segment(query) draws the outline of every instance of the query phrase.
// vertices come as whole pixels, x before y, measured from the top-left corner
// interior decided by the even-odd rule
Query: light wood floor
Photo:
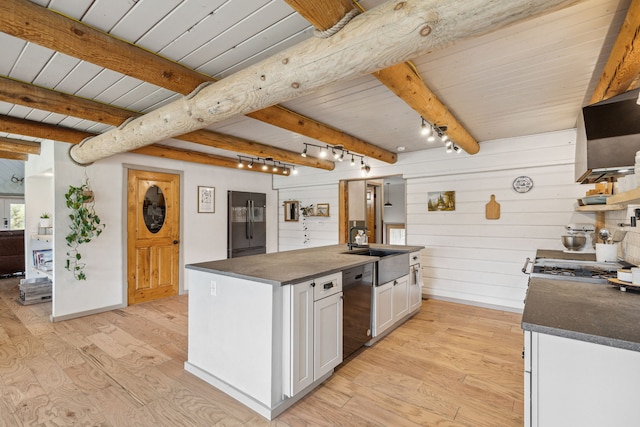
[[[421,312],[376,345],[359,352],[338,368],[335,374],[322,385],[271,423],[182,369],[187,347],[187,296],[179,296],[69,321],[49,323],[50,303],[22,306],[16,302],[18,279],[1,279],[0,287],[0,425],[5,426],[246,426],[474,426],[523,426],[523,394],[522,331],[519,327],[521,315],[431,300],[424,301]]]

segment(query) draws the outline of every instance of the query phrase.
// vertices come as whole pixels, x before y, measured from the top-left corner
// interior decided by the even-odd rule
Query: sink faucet
[[[353,231],[356,230],[362,230],[366,235],[367,227],[365,226],[355,226],[350,228],[349,233],[349,238],[348,247],[351,251],[353,247],[357,247],[358,245],[359,244],[353,242]]]

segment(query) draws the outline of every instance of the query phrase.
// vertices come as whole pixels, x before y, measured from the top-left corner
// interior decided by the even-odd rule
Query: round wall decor
[[[516,178],[515,178],[512,185],[514,190],[519,193],[525,193],[531,190],[533,186],[533,181],[530,177],[526,176],[520,176]]]

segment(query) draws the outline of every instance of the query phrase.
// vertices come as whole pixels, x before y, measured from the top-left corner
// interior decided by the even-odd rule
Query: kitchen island
[[[344,244],[192,264],[186,266],[189,291],[189,329],[188,358],[185,369],[230,395],[268,419],[272,419],[305,395],[331,375],[335,366],[342,362],[342,272],[350,268],[378,261],[379,256],[357,255]],[[374,249],[417,255],[422,246],[370,245]],[[405,270],[408,278],[409,263]]]
[[[640,392],[640,299],[640,293],[623,292],[610,285],[532,278],[528,289],[522,321],[522,326],[525,332],[525,426],[638,426],[640,418],[637,402]]]

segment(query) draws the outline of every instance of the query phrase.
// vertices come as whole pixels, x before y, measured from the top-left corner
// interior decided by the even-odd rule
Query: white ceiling
[[[589,99],[628,7],[630,0],[586,0],[566,9],[432,52],[413,60],[421,77],[478,141],[484,141],[572,128],[580,109]],[[312,27],[282,0],[33,0],[37,4],[59,12],[211,76],[221,78],[312,36]],[[134,110],[149,111],[178,97],[175,93],[19,39],[0,32],[0,75]],[[426,142],[419,134],[420,116],[373,77],[365,76],[283,103],[290,109],[391,151],[402,145],[411,151],[440,147]],[[319,143],[308,138],[243,116],[212,125],[209,129],[296,151],[301,151],[304,143]],[[0,114],[102,133],[110,126],[21,106],[0,102]],[[381,4],[383,0],[364,0],[359,3],[367,10]],[[194,149],[193,144],[172,139],[171,145]],[[209,148],[209,152],[230,155],[223,151]]]

